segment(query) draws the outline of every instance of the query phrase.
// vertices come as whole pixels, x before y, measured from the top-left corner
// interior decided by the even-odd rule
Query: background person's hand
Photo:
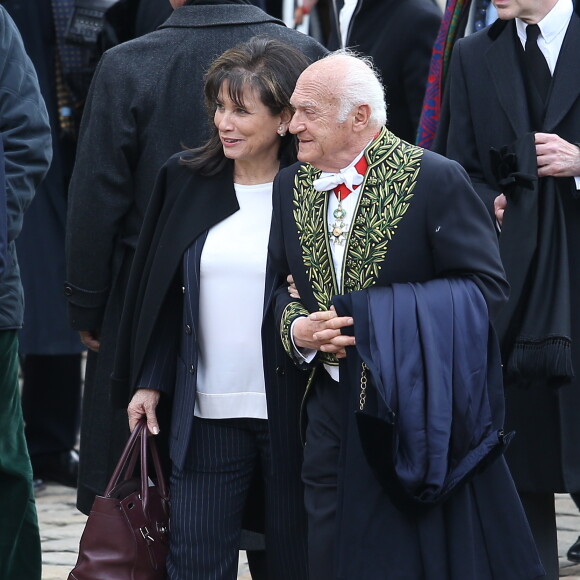
[[[501,194],[495,198],[494,203],[494,213],[497,221],[500,227],[502,227],[505,208],[507,207],[507,200],[504,194]]]
[[[538,172],[538,177],[545,177],[550,176],[557,177],[571,177],[580,176],[580,147],[563,139],[556,134],[542,133],[536,133],[535,138]]]
[[[155,411],[160,398],[160,392],[156,390],[143,388],[136,391],[133,396],[128,406],[127,411],[130,430],[132,432],[140,419],[145,416],[147,419],[147,426],[149,430],[153,435],[157,435],[160,431]]]
[[[95,352],[99,352],[100,346],[100,341],[99,336],[100,334],[98,330],[82,330],[84,331],[79,331],[80,339],[84,346],[91,350]]]

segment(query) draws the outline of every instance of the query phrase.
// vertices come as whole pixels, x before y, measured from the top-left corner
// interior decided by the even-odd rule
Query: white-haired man
[[[386,114],[382,86],[368,62],[342,50],[311,65],[300,77],[291,100],[296,111],[289,130],[298,136],[300,163],[281,171],[274,184],[274,209],[270,245],[270,265],[278,275],[280,286],[271,295],[271,312],[276,316],[285,350],[300,366],[314,368],[302,405],[307,422],[302,473],[309,524],[309,577],[317,580],[426,578],[433,580],[512,578],[534,578],[543,574],[504,459],[496,460],[471,479],[460,477],[465,485],[456,487],[447,480],[439,497],[428,501],[415,490],[397,495],[401,465],[412,472],[442,461],[428,452],[421,462],[401,455],[402,441],[423,429],[419,418],[410,420],[411,428],[403,432],[395,422],[396,446],[377,440],[368,442],[354,417],[359,408],[379,419],[394,416],[408,420],[411,414],[444,417],[453,441],[459,431],[463,440],[468,439],[464,417],[455,413],[439,415],[433,407],[442,402],[434,384],[422,403],[411,396],[427,374],[413,363],[430,356],[429,348],[449,348],[448,359],[463,359],[444,341],[409,345],[397,338],[413,309],[393,307],[399,322],[383,329],[369,306],[369,320],[346,310],[345,303],[369,291],[416,288],[435,301],[432,317],[448,311],[438,307],[435,282],[462,286],[458,295],[462,300],[466,293],[481,306],[482,333],[459,320],[469,346],[465,355],[483,358],[488,381],[482,395],[487,413],[484,422],[496,454],[503,450],[501,377],[492,333],[488,352],[489,315],[505,300],[507,290],[492,222],[460,165],[406,143],[385,129]],[[376,374],[371,372],[361,395],[362,339],[371,319],[380,329],[373,352],[396,349],[398,389],[408,397],[407,404],[381,403]],[[451,444],[444,454],[445,473],[453,471],[455,460],[464,465]],[[386,461],[394,471],[384,480],[372,457]],[[288,408],[286,417],[271,417],[272,424],[280,425],[298,412]],[[426,441],[437,440],[441,432],[427,424]],[[286,291],[285,274],[291,273],[297,288]],[[458,392],[472,393],[470,379],[458,386]],[[280,377],[281,388],[292,388]],[[473,340],[483,342],[483,347],[473,347]]]

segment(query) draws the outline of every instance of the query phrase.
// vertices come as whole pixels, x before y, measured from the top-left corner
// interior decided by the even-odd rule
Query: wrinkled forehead
[[[310,68],[303,72],[299,78],[290,100],[293,107],[297,109],[312,108],[319,110],[325,110],[333,107],[336,103],[335,92],[336,94],[336,87],[334,81],[328,75],[323,72],[318,72],[316,68]]]

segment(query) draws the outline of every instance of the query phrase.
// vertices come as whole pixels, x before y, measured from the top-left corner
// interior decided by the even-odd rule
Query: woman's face
[[[267,107],[263,104],[255,91],[250,88],[245,88],[241,96],[242,108],[230,99],[228,92],[228,84],[226,80],[219,91],[214,118],[214,122],[219,134],[225,156],[237,162],[262,163],[277,160],[280,143],[280,136],[277,131],[282,123],[281,114],[273,115]]]

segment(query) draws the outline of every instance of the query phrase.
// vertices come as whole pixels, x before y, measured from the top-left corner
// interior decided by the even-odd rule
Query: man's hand
[[[80,339],[83,344],[89,349],[95,352],[99,352],[100,346],[100,341],[99,334],[100,334],[98,330],[89,330],[85,331],[79,331]]]
[[[495,198],[494,203],[494,211],[496,219],[500,227],[502,227],[505,208],[507,207],[507,200],[504,194],[501,194]]]
[[[321,311],[315,312],[306,317],[297,320],[293,327],[293,336],[296,346],[303,348],[312,349],[324,352],[333,353],[339,358],[344,358],[346,355],[345,347],[350,346],[355,344],[355,338],[352,336],[341,335],[340,329],[348,326],[352,326],[354,322],[352,317],[338,317],[333,307],[328,311]]]
[[[145,415],[147,419],[147,426],[150,432],[154,435],[159,434],[159,428],[155,410],[158,404],[160,396],[160,392],[153,389],[138,389],[133,396],[128,406],[127,410],[130,430],[132,432],[140,419]]]
[[[298,291],[294,282],[293,276],[291,274],[287,276],[288,290],[290,297],[294,298],[295,299],[300,299],[300,296]]]
[[[580,176],[580,147],[566,141],[555,134],[541,133],[536,133],[535,138],[538,172],[538,177],[545,177],[549,176],[558,177],[571,177]]]

